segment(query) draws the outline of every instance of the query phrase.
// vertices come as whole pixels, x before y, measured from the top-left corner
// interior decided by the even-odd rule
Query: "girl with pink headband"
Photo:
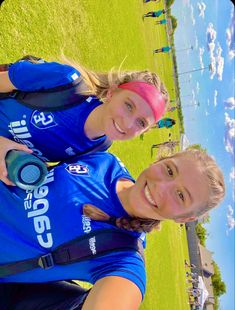
[[[7,152],[12,149],[21,150],[34,154],[46,161],[59,161],[68,159],[73,156],[77,156],[90,152],[105,150],[112,144],[106,141],[125,140],[131,139],[150,129],[165,113],[168,102],[168,94],[165,87],[156,74],[148,71],[133,71],[98,73],[93,72],[64,58],[66,64],[51,62],[40,61],[40,63],[34,63],[26,59],[12,64],[7,71],[0,72],[0,92],[4,93],[19,90],[25,92],[36,92],[63,86],[80,79],[79,88],[79,93],[85,96],[83,102],[61,110],[53,111],[41,111],[23,106],[16,98],[0,99],[0,179],[7,184],[12,184],[8,179],[4,160]]]

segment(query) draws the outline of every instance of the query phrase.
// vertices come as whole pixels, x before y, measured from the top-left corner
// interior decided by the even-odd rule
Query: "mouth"
[[[155,207],[158,208],[158,206],[153,198],[149,189],[148,185],[146,183],[144,190],[145,197],[148,202]]]
[[[114,127],[115,127],[117,131],[121,134],[125,134],[125,130],[124,132],[121,127],[113,120]]]

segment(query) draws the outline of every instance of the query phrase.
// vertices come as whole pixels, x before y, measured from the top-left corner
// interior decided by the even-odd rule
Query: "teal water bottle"
[[[7,153],[6,160],[6,164],[8,172],[8,178],[15,184],[19,187],[25,190],[32,190],[38,187],[43,183],[46,178],[48,172],[46,164],[41,160],[35,156],[31,154],[21,151],[12,150]]]

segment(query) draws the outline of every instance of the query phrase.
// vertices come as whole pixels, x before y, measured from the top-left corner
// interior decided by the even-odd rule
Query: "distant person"
[[[194,264],[190,263],[186,260],[185,261],[185,267],[193,268],[197,268],[198,267]]]
[[[164,10],[152,11],[151,11],[143,15],[143,18],[148,17],[152,17],[154,18],[159,17],[163,14],[165,14],[167,10],[163,9]]]
[[[164,118],[160,120],[156,123],[156,127],[159,128],[170,128],[176,124],[176,121],[174,119],[168,118]]]
[[[153,50],[153,53],[156,53],[154,54],[159,53],[167,53],[172,49],[171,46],[165,46],[163,47],[162,47],[158,49]]]
[[[168,107],[167,110],[167,112],[171,112],[175,111],[178,107],[179,106],[171,106],[173,107]]]
[[[186,272],[186,277],[191,277],[193,279],[198,279],[198,273],[192,273],[194,272],[189,273],[191,272]]]
[[[156,21],[155,24],[158,25],[162,25],[167,24],[167,20],[165,19],[161,19],[163,20]]]
[[[159,3],[161,1],[159,0],[143,0],[143,3],[147,3],[151,1],[154,2]]]

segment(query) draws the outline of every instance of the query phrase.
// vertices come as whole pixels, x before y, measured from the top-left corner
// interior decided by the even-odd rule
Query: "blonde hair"
[[[111,86],[116,85],[120,85],[132,81],[144,81],[155,86],[159,90],[161,91],[162,95],[166,103],[165,110],[166,112],[169,102],[169,95],[167,90],[164,84],[160,79],[158,75],[147,70],[139,71],[121,71],[120,67],[119,70],[115,72],[113,68],[108,72],[96,72],[92,71],[69,59],[62,55],[63,62],[73,67],[79,71],[86,85],[87,89],[80,92],[84,95],[94,95],[102,101],[105,102],[107,95],[107,93]]]

